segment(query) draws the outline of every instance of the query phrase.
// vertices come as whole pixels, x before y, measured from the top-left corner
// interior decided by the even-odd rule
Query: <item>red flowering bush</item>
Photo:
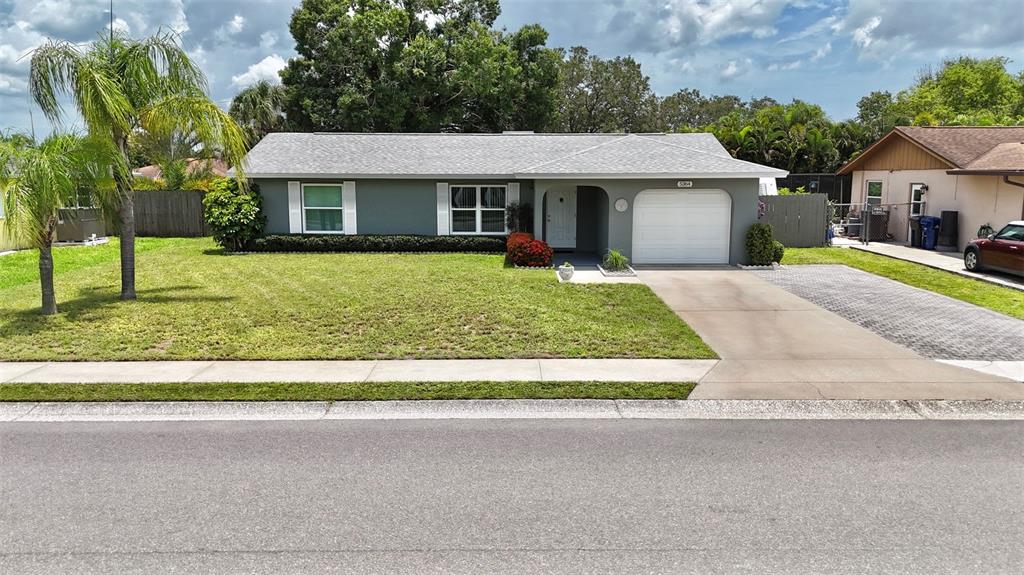
[[[524,232],[514,232],[509,235],[506,242],[507,253],[510,255],[514,247],[533,239],[532,234]]]
[[[531,240],[518,244],[511,248],[509,252],[509,257],[514,265],[527,267],[546,267],[551,265],[553,256],[553,250],[546,242],[539,240]]]

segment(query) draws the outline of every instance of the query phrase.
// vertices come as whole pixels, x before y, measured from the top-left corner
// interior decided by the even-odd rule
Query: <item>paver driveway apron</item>
[[[780,287],[858,324],[887,339],[902,344],[928,358],[956,360],[1011,361],[1024,359],[1024,321],[955,299],[842,265],[810,265],[752,272]]]
[[[691,398],[755,399],[1024,399],[1024,385],[1007,379],[932,361],[783,289],[748,271],[720,267],[716,269],[641,270],[638,275],[723,358],[698,385]]]

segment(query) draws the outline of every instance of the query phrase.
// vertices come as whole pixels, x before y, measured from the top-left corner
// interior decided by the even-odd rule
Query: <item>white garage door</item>
[[[727,264],[729,260],[731,221],[731,197],[723,190],[646,190],[638,194],[634,202],[633,235],[633,262],[640,264]]]

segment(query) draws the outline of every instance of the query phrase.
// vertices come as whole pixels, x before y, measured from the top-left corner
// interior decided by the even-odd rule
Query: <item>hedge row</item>
[[[505,236],[438,236],[416,235],[348,235],[334,234],[312,235],[286,234],[288,235],[269,235],[255,239],[245,249],[254,252],[448,252],[499,253],[505,251]]]

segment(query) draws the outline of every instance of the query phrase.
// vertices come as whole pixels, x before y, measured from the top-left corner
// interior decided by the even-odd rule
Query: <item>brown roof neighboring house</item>
[[[1024,175],[1024,142],[1009,142],[996,145],[990,150],[960,169],[948,170],[949,174],[973,174],[1012,175],[1017,174]]]
[[[228,173],[229,167],[227,163],[220,159],[207,159],[187,158],[186,174],[191,175],[208,166],[213,176],[218,177],[226,177]],[[162,169],[157,165],[149,165],[133,170],[133,175],[152,179],[156,179],[162,177]]]
[[[900,141],[910,144],[922,150],[935,159],[944,167],[955,173],[965,173],[958,170],[967,170],[969,165],[994,151],[996,147],[1002,144],[1019,144],[1024,141],[1024,126],[989,127],[967,126],[921,127],[905,127],[901,126],[894,129],[859,155],[838,170],[838,174],[845,174],[862,168],[874,156]],[[1013,154],[1004,150],[998,154],[999,161],[1004,163],[1003,168],[1007,168],[1005,161],[1013,161]],[[1017,162],[1016,169],[1024,169],[1024,163]],[[894,166],[890,169],[906,169],[899,166]],[[929,168],[939,168],[937,164]],[[986,162],[994,161],[990,157]]]

